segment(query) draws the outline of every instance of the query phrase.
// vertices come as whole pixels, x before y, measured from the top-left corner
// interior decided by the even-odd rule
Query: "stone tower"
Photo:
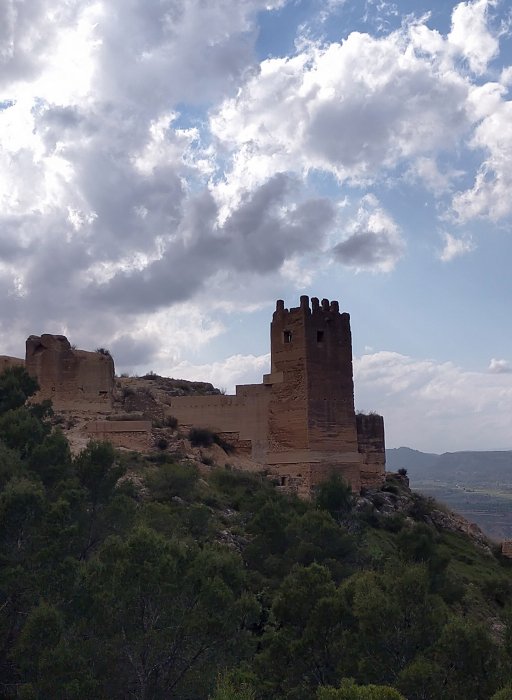
[[[350,483],[356,492],[360,489],[363,457],[359,450],[354,400],[350,320],[348,312],[340,314],[338,302],[312,298],[310,307],[308,296],[302,296],[298,308],[284,309],[284,301],[278,300],[271,324],[271,373],[266,381],[271,387],[268,418],[268,443],[267,464],[276,468],[281,477],[282,484],[291,486],[300,491],[309,492],[332,471],[337,471]]]

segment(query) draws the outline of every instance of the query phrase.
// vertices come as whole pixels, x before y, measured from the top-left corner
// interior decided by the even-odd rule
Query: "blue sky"
[[[276,297],[293,306],[301,294],[338,299],[352,317],[357,407],[385,414],[388,445],[439,451],[463,449],[512,449],[512,332],[509,324],[512,198],[512,11],[505,0],[470,0],[461,3],[322,0],[33,0],[30,4],[7,0],[0,8],[0,205],[0,352],[20,356],[28,333],[64,333],[81,348],[111,347],[118,370],[141,373],[150,369],[166,375],[211,381],[231,391],[236,383],[257,382],[268,369],[268,328]]]

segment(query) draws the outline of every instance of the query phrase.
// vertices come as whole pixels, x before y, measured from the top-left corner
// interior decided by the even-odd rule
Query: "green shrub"
[[[169,444],[167,439],[163,438],[159,438],[156,442],[156,447],[162,451],[167,449]]]
[[[196,465],[186,464],[177,464],[163,463],[155,473],[147,477],[147,484],[154,498],[159,501],[166,501],[172,499],[173,496],[178,496],[184,498],[190,497],[193,493],[199,477],[199,473]]]
[[[352,508],[353,500],[351,488],[338,473],[333,472],[329,478],[317,487],[316,494],[316,503],[317,507],[323,510],[327,510],[335,519],[339,519],[349,513]]]
[[[164,425],[167,427],[171,428],[172,430],[176,430],[178,426],[178,420],[175,416],[171,415],[167,415],[164,421]]]
[[[214,443],[214,433],[210,430],[206,428],[192,427],[189,433],[189,439],[193,447],[202,447],[206,448],[211,447]]]

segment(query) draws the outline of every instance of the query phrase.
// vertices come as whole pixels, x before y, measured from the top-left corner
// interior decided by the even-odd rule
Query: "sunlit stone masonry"
[[[348,313],[340,313],[338,301],[321,300],[301,296],[299,307],[286,309],[282,300],[277,301],[270,328],[271,350],[271,372],[263,377],[262,384],[236,386],[236,395],[173,397],[167,412],[179,420],[180,424],[207,426],[247,453],[255,463],[265,468],[279,480],[280,485],[307,497],[315,487],[334,471],[340,473],[355,491],[382,483],[385,469],[384,419],[378,415],[355,415],[350,318]]]
[[[265,470],[284,489],[309,497],[316,486],[334,472],[339,473],[357,493],[364,487],[378,486],[384,480],[385,466],[384,419],[377,414],[363,415],[355,413],[350,318],[348,313],[340,313],[338,302],[302,296],[298,307],[287,309],[281,299],[277,301],[270,328],[271,372],[265,375],[261,384],[238,385],[234,395],[217,394],[184,396],[167,396],[164,404],[158,405],[163,415],[178,419],[181,429],[196,427],[208,428],[236,448],[235,466],[251,470]],[[37,379],[40,387],[36,399],[52,399],[55,409],[62,411],[81,411],[89,416],[85,430],[90,437],[108,439],[121,448],[151,450],[151,420],[131,422],[116,414],[114,403],[115,383],[113,359],[107,351],[89,352],[73,348],[65,336],[44,334],[27,338],[25,360],[0,355],[0,371],[11,366],[24,364],[28,372]]]

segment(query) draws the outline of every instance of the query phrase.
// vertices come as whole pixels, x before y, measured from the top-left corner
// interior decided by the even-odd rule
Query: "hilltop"
[[[377,700],[469,698],[488,700],[512,683],[510,664],[512,565],[478,529],[431,500],[411,491],[404,475],[388,474],[384,484],[355,497],[337,474],[323,481],[309,502],[285,491],[264,473],[249,473],[232,468],[233,450],[210,432],[178,437],[187,449],[203,450],[201,460],[156,446],[146,452],[117,451],[108,443],[92,442],[74,457],[47,404],[24,405],[36,385],[20,368],[0,378],[0,693],[5,698],[141,699],[214,700],[343,700],[373,698]],[[193,448],[189,437],[205,445]]]

